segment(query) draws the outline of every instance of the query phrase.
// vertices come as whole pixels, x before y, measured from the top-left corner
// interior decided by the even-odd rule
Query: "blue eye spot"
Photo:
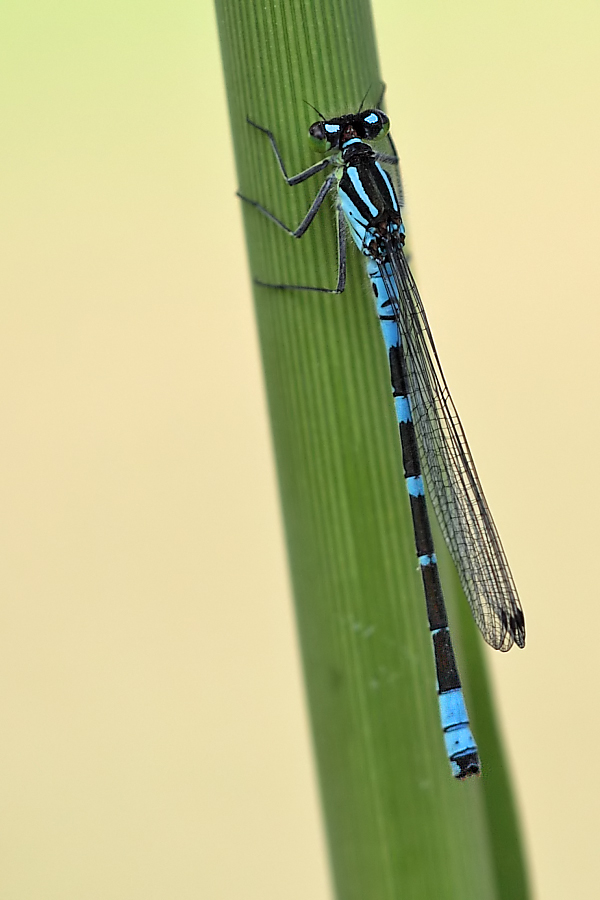
[[[325,129],[328,133],[333,134],[339,132],[339,126],[337,125],[325,125]]]
[[[379,120],[379,116],[374,113],[371,114],[365,117],[364,121],[368,124],[377,124]]]

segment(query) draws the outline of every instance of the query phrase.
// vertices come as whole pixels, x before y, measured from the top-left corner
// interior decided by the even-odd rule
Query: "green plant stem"
[[[334,881],[339,900],[486,900],[500,897],[484,778],[457,784],[451,776],[439,725],[431,646],[414,545],[384,349],[361,259],[350,247],[347,291],[337,296],[255,288],[255,299],[302,654]],[[307,128],[316,117],[305,100],[329,116],[355,110],[368,89],[367,104],[378,101],[380,80],[369,0],[216,0],[240,191],[264,204],[293,228],[299,223],[322,182],[322,176],[291,189],[284,183],[266,137],[247,124],[246,116],[275,132],[289,175],[317,161],[307,140]],[[336,239],[333,209],[326,204],[302,241],[295,242],[252,208],[243,208],[252,276],[274,282],[335,286]],[[506,785],[495,802],[510,798]],[[468,663],[460,658],[461,672],[468,677]]]

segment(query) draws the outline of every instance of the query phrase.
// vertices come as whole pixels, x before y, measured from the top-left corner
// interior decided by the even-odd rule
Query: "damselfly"
[[[330,191],[335,191],[338,239],[338,280],[335,288],[298,285],[257,283],[280,289],[342,293],[346,279],[346,231],[350,234],[364,256],[388,357],[407,488],[409,494],[418,563],[420,567],[435,658],[440,713],[446,748],[454,776],[461,779],[480,772],[479,753],[471,732],[451,639],[426,504],[423,479],[477,625],[490,646],[503,651],[525,644],[524,615],[499,537],[483,493],[466,439],[443,375],[424,309],[404,252],[404,232],[397,192],[384,165],[398,166],[398,157],[389,132],[389,119],[381,109],[374,108],[329,119],[322,117],[308,128],[310,137],[328,155],[318,163],[289,178],[272,131],[248,120],[249,124],[267,136],[286,183],[292,187],[327,169],[331,170],[298,228],[292,230],[258,202],[239,196],[296,239],[303,237]],[[392,154],[376,152],[369,144],[387,135]]]

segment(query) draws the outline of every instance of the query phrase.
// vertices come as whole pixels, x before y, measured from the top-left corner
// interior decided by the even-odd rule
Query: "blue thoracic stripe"
[[[367,228],[369,220],[372,216],[371,207],[366,204],[362,199],[356,188],[350,175],[344,177],[345,183],[344,190],[340,192],[339,196],[341,209],[352,228],[352,236],[356,244],[360,246],[367,234]]]
[[[399,212],[399,208],[395,192],[393,189],[389,176],[381,166],[377,163],[377,168],[386,185],[388,192],[392,199],[393,203],[393,207],[396,212]]]
[[[365,233],[365,229],[368,222],[368,208],[359,209],[360,199],[357,193],[354,201],[348,194],[340,195],[340,205],[348,223],[353,231],[353,237],[356,243],[360,243]]]
[[[348,174],[355,191],[371,214],[371,216],[376,216],[378,212],[377,206],[372,203],[364,187],[359,174],[357,171],[352,171]]]

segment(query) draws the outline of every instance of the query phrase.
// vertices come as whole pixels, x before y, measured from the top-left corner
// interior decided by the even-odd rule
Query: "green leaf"
[[[255,300],[317,764],[336,890],[339,900],[479,900],[527,897],[517,831],[507,779],[488,760],[501,760],[479,650],[468,638],[458,660],[476,711],[472,724],[480,726],[484,777],[459,783],[452,779],[440,729],[431,643],[417,563],[385,353],[362,261],[350,247],[347,290],[339,296],[255,288]],[[290,175],[317,161],[306,135],[315,117],[307,102],[329,116],[355,110],[368,90],[367,105],[378,101],[381,89],[370,4],[364,0],[216,0],[240,191],[258,200],[293,228],[301,221],[322,182],[323,175],[291,189],[285,184],[266,136],[247,124],[246,117],[274,132]],[[251,206],[243,209],[252,276],[265,281],[334,287],[337,273],[334,209],[325,203],[303,240],[295,242]],[[508,893],[501,874],[503,847],[514,870]]]

